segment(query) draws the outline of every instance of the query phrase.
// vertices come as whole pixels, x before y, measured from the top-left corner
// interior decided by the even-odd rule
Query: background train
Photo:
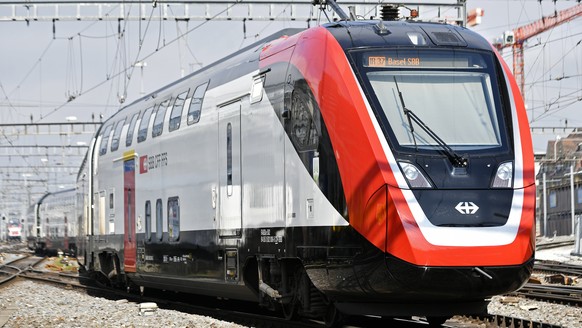
[[[6,237],[7,241],[12,242],[21,242],[22,238],[22,234],[23,228],[22,224],[19,219],[15,218],[9,218],[6,223],[5,221],[6,227]]]
[[[255,302],[265,307],[280,310],[289,318],[297,315],[324,319],[330,326],[339,323],[343,315],[424,316],[437,325],[453,314],[484,314],[489,297],[519,289],[527,280],[533,267],[535,194],[533,154],[526,113],[518,88],[505,63],[487,41],[467,29],[441,24],[397,21],[341,21],[304,30],[284,30],[127,105],[106,121],[93,140],[78,177],[75,213],[62,223],[78,217],[75,247],[80,262],[91,276],[116,286],[158,288]],[[53,232],[68,235],[74,226]],[[40,213],[36,219],[40,228],[45,217]]]
[[[27,239],[28,248],[35,251],[36,253],[53,255],[61,252],[71,255],[76,255],[76,245],[78,230],[77,226],[79,219],[76,215],[76,201],[77,193],[75,188],[46,194],[39,199],[36,203],[29,207],[26,226],[28,230]]]

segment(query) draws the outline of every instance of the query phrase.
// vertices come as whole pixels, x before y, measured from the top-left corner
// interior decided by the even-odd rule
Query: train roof
[[[126,107],[129,107],[148,99],[162,91],[172,87],[186,80],[190,79],[194,76],[198,76],[207,74],[218,67],[224,65],[225,62],[229,62],[238,57],[243,56],[248,52],[255,52],[252,50],[257,50],[267,43],[285,36],[290,36],[305,30],[301,28],[287,28],[276,32],[258,41],[239,50],[219,59],[212,63],[179,79],[152,92],[138,99],[126,106],[120,109],[121,110]]]
[[[408,47],[412,46],[425,47],[453,47],[491,50],[491,46],[488,41],[478,34],[466,28],[448,24],[427,22],[407,21],[371,21],[341,21],[323,25],[331,32],[345,50],[359,48],[395,46],[395,47],[404,46]],[[411,37],[423,37],[417,41]]]
[[[491,50],[491,44],[478,34],[462,27],[440,23],[409,21],[395,21],[364,20],[360,21],[339,21],[320,25],[329,31],[346,51],[356,49],[392,46],[393,47],[408,47],[413,46],[424,47],[453,47]],[[247,70],[242,66],[249,65],[255,67],[252,62],[258,58],[258,52],[268,43],[285,36],[291,36],[306,30],[302,28],[287,28],[274,33],[225,57],[219,59],[213,63],[156,90],[119,109],[118,113],[125,109],[154,98],[159,94],[183,82],[194,78],[205,79],[212,77],[211,84],[221,84],[233,78],[232,74],[236,74]],[[414,44],[410,35],[421,36],[422,44]],[[221,74],[214,76],[214,72],[222,70]],[[230,69],[238,65],[236,70]],[[114,115],[107,120],[113,119]],[[96,136],[101,132],[97,131]]]

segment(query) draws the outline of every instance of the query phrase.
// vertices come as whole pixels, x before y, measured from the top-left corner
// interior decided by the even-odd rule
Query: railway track
[[[33,256],[29,255],[24,256],[0,265],[0,286],[12,280],[17,277],[25,271],[30,269],[45,259],[42,257]]]
[[[561,304],[566,304],[579,307],[582,306],[582,287],[571,286],[559,284],[550,284],[528,283],[523,287],[512,294],[518,296],[550,302]],[[536,261],[534,265],[534,272],[551,275],[560,275],[564,277],[564,281],[569,279],[569,277],[582,277],[582,266],[569,264],[553,261]]]
[[[566,304],[579,307],[582,307],[582,288],[579,287],[565,286],[545,285],[531,284],[527,284],[518,291],[514,293],[515,295],[540,300],[562,304]]]
[[[553,261],[541,261],[537,260],[534,264],[534,271],[540,272],[544,272],[560,274],[564,274],[572,276],[582,277],[582,266],[578,265],[574,265],[570,264]]]
[[[43,258],[31,256],[27,256],[1,266],[0,271],[5,272],[4,277],[19,277],[64,286],[68,289],[83,289],[90,295],[115,301],[124,299],[134,303],[155,302],[161,308],[199,315],[212,317],[216,319],[237,323],[245,326],[262,327],[312,327],[316,328],[325,327],[323,322],[305,319],[297,321],[288,321],[267,311],[263,311],[255,306],[241,302],[217,300],[213,298],[198,298],[194,301],[190,295],[182,295],[172,292],[163,292],[146,290],[145,297],[105,286],[88,283],[82,275],[72,275],[38,270],[34,268]],[[558,328],[558,326],[540,322],[534,322],[518,318],[497,315],[478,318],[470,318],[449,320],[442,326],[448,328],[505,327],[531,327]],[[402,319],[391,319],[372,317],[353,317],[346,321],[347,327],[398,327],[405,328],[428,327],[427,323],[422,318]]]
[[[554,248],[558,248],[559,247],[573,245],[575,241],[571,240],[565,240],[563,241],[558,241],[550,243],[540,244],[536,245],[536,250],[542,250]]]
[[[463,321],[461,321],[459,326],[455,326],[443,325],[443,327],[468,327],[464,324],[470,323],[474,323],[478,325],[478,327],[495,328],[509,328],[507,327],[516,328],[564,328],[560,325],[556,325],[538,321],[508,316],[500,315],[491,315],[483,317],[465,317]]]

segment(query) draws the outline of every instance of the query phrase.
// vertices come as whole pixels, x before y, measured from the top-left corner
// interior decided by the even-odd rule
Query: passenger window
[[[127,147],[131,146],[134,132],[136,123],[140,113],[138,112],[132,116],[128,129],[126,137],[126,147]]]
[[[196,123],[200,120],[200,116],[204,95],[208,86],[208,82],[207,82],[197,87],[193,94],[189,109],[188,114],[187,124],[190,125]]]
[[[145,237],[147,241],[151,241],[151,203],[148,199],[145,204],[145,232],[146,236]]]
[[[169,241],[178,241],[180,232],[180,214],[179,197],[172,197],[168,199],[168,221]]]
[[[147,109],[143,113],[139,127],[137,140],[138,142],[142,142],[146,140],[147,136],[147,132],[149,124],[150,119],[152,115],[153,109],[155,107],[151,107]]]
[[[101,142],[99,154],[102,155],[106,154],[107,150],[107,147],[111,130],[112,126],[112,124],[109,124],[106,128],[105,126],[104,133],[103,131]]]
[[[111,151],[116,151],[119,147],[119,143],[122,129],[125,123],[126,119],[126,118],[121,119],[123,120],[118,121],[115,127],[111,145]]]
[[[111,189],[109,195],[109,207],[110,209],[114,209],[114,191],[115,190]]]
[[[156,204],[156,237],[158,241],[161,241],[163,237],[163,208],[162,201],[161,199],[157,199]]]
[[[187,91],[182,93],[178,95],[172,109],[170,117],[169,126],[169,132],[179,129],[181,121],[181,117],[186,97],[189,91],[190,90]]]
[[[171,99],[167,99],[159,105],[154,121],[154,123],[152,131],[152,137],[156,137],[162,134],[165,115]]]

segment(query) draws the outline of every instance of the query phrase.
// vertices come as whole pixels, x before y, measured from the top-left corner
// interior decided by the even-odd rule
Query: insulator
[[[390,21],[393,20],[397,20],[399,17],[399,7],[396,5],[383,5],[381,9],[382,20]]]

